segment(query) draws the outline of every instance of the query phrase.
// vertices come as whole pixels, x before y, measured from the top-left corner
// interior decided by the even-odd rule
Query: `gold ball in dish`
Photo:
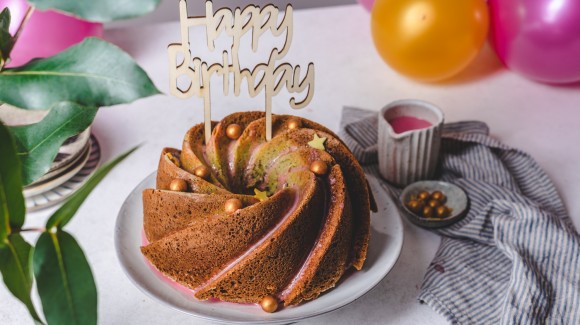
[[[302,121],[296,118],[293,118],[289,120],[287,124],[288,129],[297,129],[301,127],[302,125]]]
[[[186,181],[182,179],[173,179],[170,184],[169,187],[170,191],[185,192],[188,190],[188,185]]]
[[[265,296],[260,302],[260,305],[265,312],[271,313],[275,312],[278,308],[278,302],[276,298],[272,296],[268,295],[269,296]]]
[[[448,208],[445,206],[438,206],[436,210],[436,216],[439,218],[444,218],[448,217],[450,213],[449,208]]]
[[[317,175],[320,176],[326,175],[328,171],[328,166],[326,162],[319,160],[312,162],[310,166],[310,170]]]
[[[210,173],[209,169],[205,166],[202,165],[197,167],[194,170],[194,175],[201,178],[206,179],[209,177]]]
[[[422,213],[424,218],[432,218],[434,215],[434,209],[429,206],[425,206],[423,209]]]
[[[439,201],[435,200],[431,200],[427,202],[427,205],[434,209],[441,205]]]
[[[415,213],[420,213],[422,210],[424,206],[424,204],[422,201],[418,200],[412,200],[407,203],[407,207],[412,211]]]
[[[242,129],[240,125],[236,124],[230,124],[226,129],[226,134],[230,139],[234,140],[238,139],[241,135],[242,133]]]
[[[243,203],[238,199],[234,198],[230,199],[228,199],[225,203],[225,211],[229,214],[233,213],[242,208],[243,207]]]
[[[431,198],[432,200],[436,200],[440,202],[442,204],[446,203],[446,199],[447,199],[445,195],[440,191],[436,191],[431,194]]]
[[[421,191],[418,195],[418,199],[426,201],[428,200],[430,196],[429,192],[425,191]]]

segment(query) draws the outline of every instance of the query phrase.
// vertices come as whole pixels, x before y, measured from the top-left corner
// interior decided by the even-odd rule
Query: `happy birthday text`
[[[291,108],[297,109],[305,107],[311,101],[314,91],[314,65],[310,63],[303,77],[300,65],[294,67],[288,63],[275,64],[288,53],[292,39],[292,24],[293,10],[291,6],[287,7],[278,24],[280,12],[276,6],[270,4],[262,8],[251,5],[243,9],[237,8],[233,11],[228,8],[221,8],[214,13],[212,1],[206,1],[206,15],[201,17],[188,17],[186,1],[180,0],[181,43],[170,44],[168,48],[171,72],[170,85],[170,90],[173,95],[182,98],[188,98],[194,95],[204,98],[207,107],[210,103],[210,80],[213,75],[223,78],[223,94],[228,96],[230,76],[233,76],[233,89],[236,96],[240,95],[242,80],[246,80],[250,96],[254,97],[262,91],[265,91],[265,104],[267,114],[271,109],[272,97],[279,93],[285,87],[289,93],[306,93],[300,101],[294,95],[290,99]],[[273,48],[271,52],[267,63],[261,63],[255,66],[252,70],[240,67],[239,55],[240,41],[244,34],[251,32],[252,49],[255,53],[258,49],[259,38],[269,30],[275,38],[285,34],[284,43],[281,49]],[[221,62],[210,65],[198,57],[192,57],[190,48],[189,35],[189,28],[196,26],[206,26],[207,45],[210,50],[215,50],[215,41],[223,32],[232,39],[231,53],[223,50]],[[187,80],[188,86],[183,89],[178,86],[178,78]],[[183,62],[178,62],[178,56],[183,56]]]

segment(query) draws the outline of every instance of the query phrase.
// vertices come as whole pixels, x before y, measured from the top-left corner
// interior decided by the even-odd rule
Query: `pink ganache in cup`
[[[419,118],[411,116],[398,116],[387,121],[392,127],[394,132],[398,134],[413,130],[417,130],[427,128],[433,125],[429,121]]]

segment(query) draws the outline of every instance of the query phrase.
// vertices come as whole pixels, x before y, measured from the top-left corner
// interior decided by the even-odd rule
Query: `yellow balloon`
[[[411,78],[423,81],[435,81],[447,78],[461,71],[475,58],[485,41],[489,25],[489,14],[485,0],[377,0],[372,10],[371,21],[372,34],[376,48],[383,59],[396,71]]]

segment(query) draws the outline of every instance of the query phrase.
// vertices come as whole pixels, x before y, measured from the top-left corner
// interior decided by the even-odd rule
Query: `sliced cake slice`
[[[297,194],[294,189],[285,189],[277,193],[269,199],[239,210],[232,214],[224,213],[206,218],[201,222],[168,235],[141,248],[142,252],[154,267],[175,281],[194,289],[245,252],[247,248],[253,245],[266,235],[293,207]]]
[[[228,194],[218,195],[211,195],[150,189],[145,189],[143,193],[144,229],[147,239],[151,242],[155,241],[175,232],[183,229],[198,222],[202,222],[212,217],[224,214],[224,208],[227,201],[233,199],[238,199],[242,207],[247,207],[259,202],[256,198],[245,195]]]
[[[163,148],[158,167],[156,182],[156,188],[159,189],[169,190],[171,182],[176,179],[184,180],[188,185],[188,190],[192,192],[205,194],[220,193],[229,193],[228,191],[209,182],[200,177],[194,175],[181,168],[180,158],[181,154],[180,150],[169,148]]]
[[[231,189],[234,165],[230,164],[233,154],[233,149],[246,126],[255,120],[264,116],[264,112],[246,112],[244,113],[234,113],[221,120],[214,128],[210,142],[206,147],[206,157],[207,161],[212,168],[215,175],[220,183],[225,184]],[[233,128],[227,131],[229,127]]]
[[[180,161],[183,169],[193,174],[196,174],[196,170],[201,167],[205,168],[208,172],[206,179],[209,182],[220,187],[227,188],[227,184],[221,183],[216,176],[211,164],[208,162],[205,154],[206,148],[204,132],[204,124],[200,123],[190,128],[183,139]],[[217,122],[211,121],[212,129],[215,129]]]
[[[275,295],[283,290],[295,274],[311,249],[318,232],[319,224],[321,217],[324,213],[324,206],[319,203],[324,201],[324,190],[320,180],[308,171],[298,171],[290,175],[288,179],[288,189],[295,191],[300,191],[292,209],[287,213],[276,227],[256,244],[248,247],[238,258],[195,290],[195,295],[198,299],[205,300],[213,297],[225,301],[245,303],[258,303],[265,295]]]
[[[310,253],[291,282],[279,296],[286,306],[297,304],[305,300],[313,300],[323,292],[333,287],[344,273],[348,266],[348,258],[353,235],[351,231],[352,219],[350,201],[347,194],[341,169],[339,165],[334,165],[329,173],[326,185],[329,191],[330,206],[323,221],[323,225]]]

